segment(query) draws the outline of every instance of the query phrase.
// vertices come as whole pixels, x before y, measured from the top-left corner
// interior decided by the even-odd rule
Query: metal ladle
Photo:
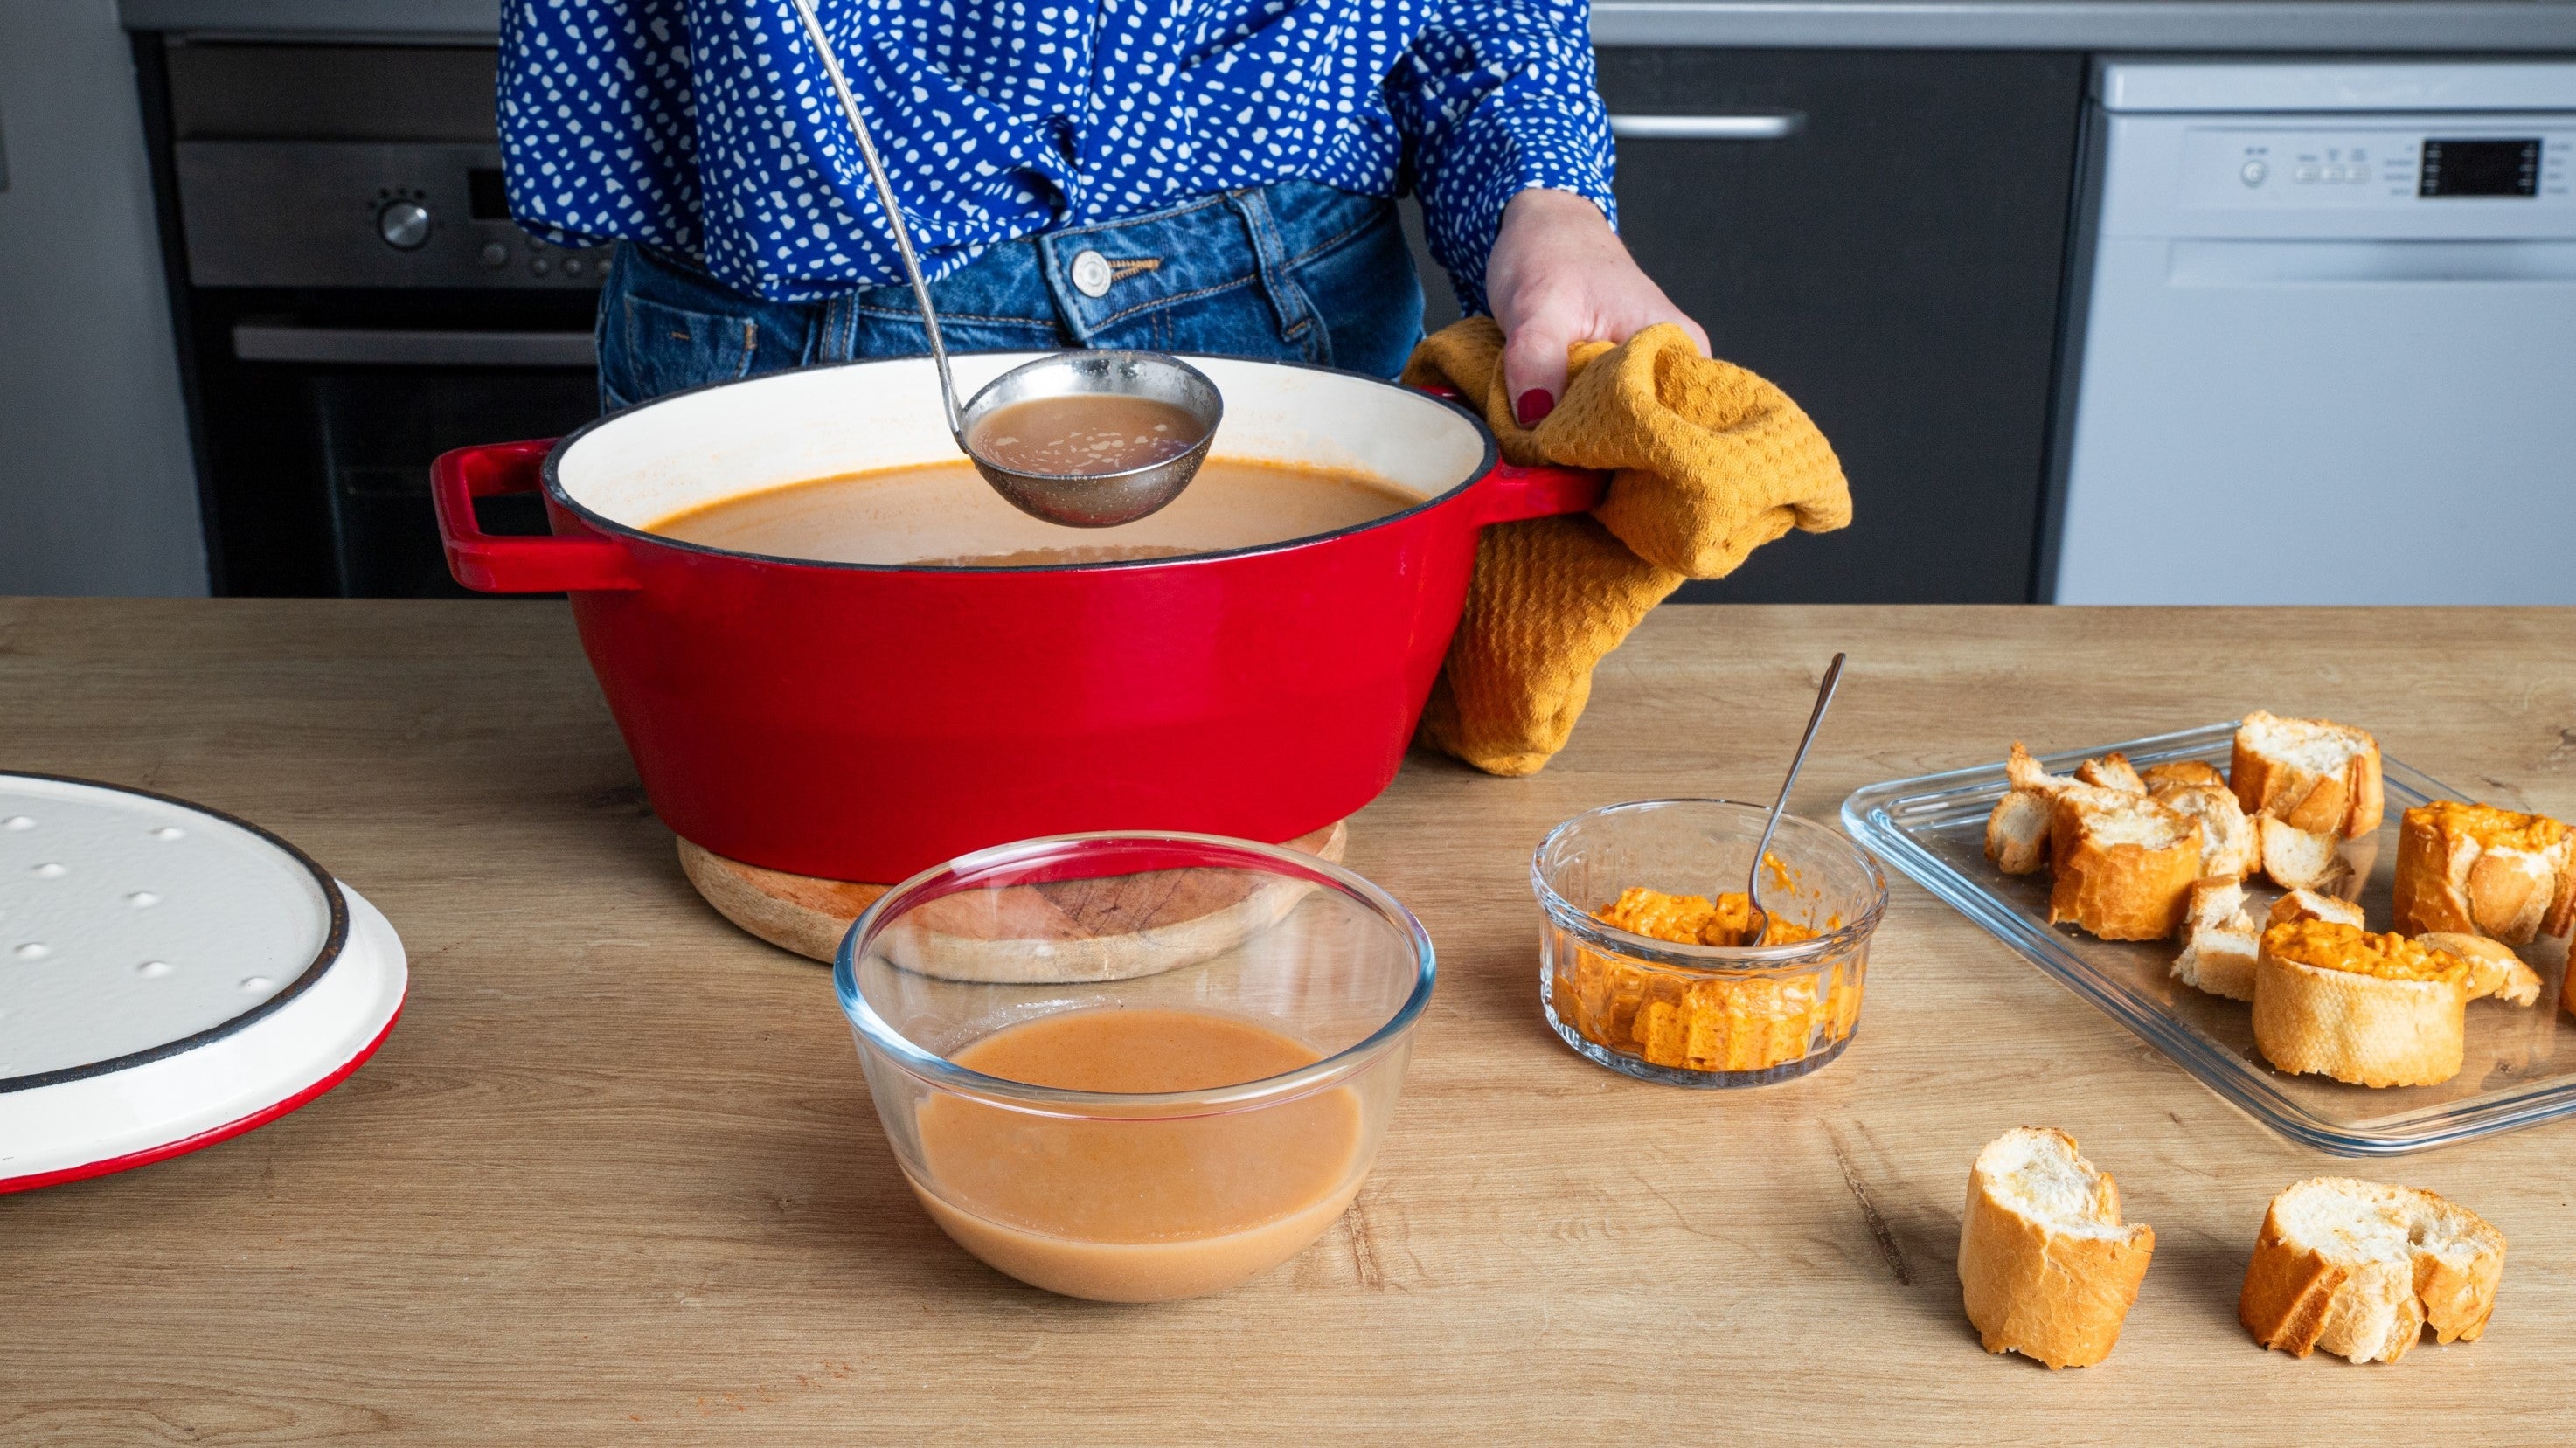
[[[1091,528],[1116,526],[1147,516],[1173,501],[1192,480],[1206,456],[1224,409],[1216,387],[1204,374],[1168,354],[1137,350],[1066,351],[1015,367],[984,386],[961,410],[931,298],[905,221],[872,138],[810,0],[792,0],[806,34],[818,55],[844,116],[852,128],[920,310],[937,373],[946,423],[957,445],[992,487],[1021,511],[1059,525]],[[1080,396],[1145,399],[1178,408],[1199,429],[1193,444],[1173,457],[1116,472],[1059,474],[1031,472],[1007,466],[978,451],[969,440],[978,423],[1003,407],[1026,401]]]
[[[1811,716],[1755,850],[1747,884],[1748,924],[1744,939],[1747,944],[1762,945],[1771,919],[1759,902],[1759,884],[1770,841],[1786,805],[1791,789],[1834,695],[1846,656],[1838,652],[1833,658],[1821,682]]]

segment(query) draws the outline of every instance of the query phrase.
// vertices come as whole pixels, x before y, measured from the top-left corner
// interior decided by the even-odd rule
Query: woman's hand
[[[1623,342],[1645,327],[1664,322],[1679,324],[1705,356],[1709,347],[1704,329],[1677,308],[1638,267],[1594,201],[1570,192],[1537,188],[1520,191],[1506,206],[1487,269],[1487,298],[1507,340],[1502,360],[1507,390],[1521,425],[1533,426],[1551,411],[1566,386],[1569,347],[1584,340]]]

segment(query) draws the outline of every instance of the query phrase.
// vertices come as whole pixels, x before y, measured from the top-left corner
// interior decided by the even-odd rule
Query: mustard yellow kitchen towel
[[[1420,739],[1493,774],[1533,774],[1565,744],[1588,699],[1592,672],[1647,613],[1686,579],[1722,577],[1792,527],[1816,533],[1845,527],[1853,513],[1848,487],[1830,444],[1803,411],[1776,386],[1742,367],[1701,356],[1678,326],[1655,325],[1622,344],[1588,343],[1573,349],[1566,395],[1534,429],[1517,425],[1502,377],[1500,328],[1480,316],[1448,326],[1419,345],[1403,374],[1407,384],[1453,386],[1486,417],[1507,460],[1520,465],[1551,463],[1613,472],[1605,500],[1590,513],[1486,527],[1463,617],[1421,725]]]

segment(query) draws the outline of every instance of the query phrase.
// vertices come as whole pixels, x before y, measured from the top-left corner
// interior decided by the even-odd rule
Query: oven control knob
[[[432,221],[431,214],[425,207],[413,201],[404,200],[391,203],[380,211],[377,219],[379,234],[386,244],[400,250],[417,250],[428,242]]]

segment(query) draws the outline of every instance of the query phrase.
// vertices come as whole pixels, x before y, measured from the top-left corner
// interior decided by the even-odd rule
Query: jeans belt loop
[[[1277,317],[1283,340],[1295,341],[1303,337],[1314,321],[1312,306],[1302,290],[1286,274],[1287,252],[1268,201],[1268,189],[1255,187],[1229,192],[1229,201],[1242,218],[1252,242],[1260,284]]]
[[[860,301],[867,289],[845,289],[826,298],[808,333],[802,366],[854,361]]]

